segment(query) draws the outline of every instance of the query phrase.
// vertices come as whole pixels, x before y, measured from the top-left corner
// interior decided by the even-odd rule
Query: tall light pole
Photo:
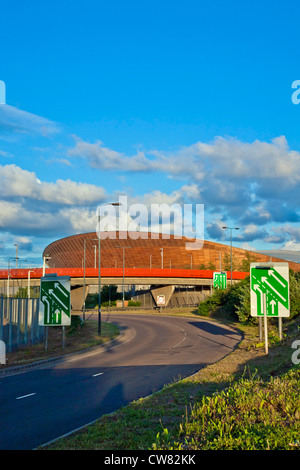
[[[124,287],[125,281],[124,283],[125,273],[125,249],[127,248],[131,248],[131,246],[121,246],[117,245],[116,247],[118,248],[122,248],[123,252],[123,272],[122,289],[122,305],[124,310],[124,302],[125,298],[124,293]]]
[[[230,238],[231,254],[231,286],[232,284],[232,230],[239,230],[239,227],[229,227],[225,226],[221,228],[225,229],[229,229],[230,231]]]
[[[7,298],[10,297],[10,287],[9,283],[10,279],[10,260],[16,260],[17,263],[17,258],[13,257],[9,257],[8,260],[8,272],[7,289]],[[14,291],[14,287],[13,285],[13,289]]]
[[[13,245],[16,247],[16,269],[18,266],[18,258],[19,260],[18,255],[18,244],[17,243]]]
[[[84,239],[84,257],[83,272],[84,276],[83,283],[84,281],[83,288],[83,320],[85,320],[85,277],[86,259],[86,239]]]
[[[101,235],[100,226],[100,212],[99,210],[98,221],[99,225],[98,238],[98,292],[98,335],[100,338],[101,334],[101,276],[100,271],[101,265],[100,244]],[[99,205],[98,208],[107,205],[116,206],[120,206],[121,204],[117,202],[112,202],[114,203],[104,203]]]
[[[31,271],[33,273],[36,271],[30,270],[28,272],[28,290],[27,295],[28,293],[28,300],[30,297],[30,275]]]
[[[95,251],[94,256],[94,268],[96,268],[96,256],[97,252],[96,254],[97,250],[97,245],[93,245],[94,249],[94,253]]]
[[[218,251],[219,255],[219,258],[216,259],[219,259],[220,265],[220,272],[222,272],[222,262],[221,255],[221,251]]]
[[[46,268],[46,260],[48,260],[52,258],[47,254],[46,253],[44,257],[43,255],[43,277],[45,276]]]

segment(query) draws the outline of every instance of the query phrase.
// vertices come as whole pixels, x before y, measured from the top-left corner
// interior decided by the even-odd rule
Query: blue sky
[[[300,199],[300,106],[292,103],[292,83],[300,78],[298,9],[296,1],[145,1],[97,0],[74,1],[2,0],[0,20],[1,59],[0,78],[6,85],[6,105],[0,105],[0,262],[3,267],[15,252],[14,244],[19,243],[19,256],[39,265],[44,246],[60,237],[94,230],[96,205],[126,194],[131,203],[143,203],[149,207],[154,202],[204,204],[205,218],[205,238],[222,243],[229,243],[229,233],[221,229],[223,225],[241,227],[234,237],[234,245],[250,249],[300,249],[299,203]]]

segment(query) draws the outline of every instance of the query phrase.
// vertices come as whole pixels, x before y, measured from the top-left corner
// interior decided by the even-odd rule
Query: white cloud
[[[87,159],[91,167],[101,169],[108,170],[131,171],[145,171],[150,169],[149,162],[146,158],[143,152],[138,152],[136,156],[128,157],[123,154],[103,146],[101,141],[97,141],[96,143],[91,143],[85,142],[80,139],[76,138],[76,144],[74,148],[68,150],[68,157],[79,157]]]
[[[148,157],[143,151],[134,156],[130,157],[103,146],[101,141],[91,144],[77,138],[75,147],[68,150],[68,156],[74,156],[86,158],[90,165],[100,169],[113,170],[120,169],[124,172],[129,171],[159,171],[175,176],[190,176],[194,182],[204,181],[208,177],[225,185],[229,182],[244,181],[253,185],[262,181],[279,179],[285,187],[298,184],[300,180],[300,153],[289,149],[285,136],[272,139],[271,143],[263,142],[257,140],[252,143],[243,142],[236,139],[228,139],[217,137],[211,144],[198,142],[188,147],[184,147],[174,152],[165,152],[154,150],[148,152]]]
[[[46,137],[51,135],[56,134],[60,131],[59,125],[52,121],[34,114],[24,111],[12,106],[8,105],[2,105],[0,108],[0,135],[3,134],[12,133],[10,132],[21,134],[35,134],[41,135]]]
[[[192,200],[205,204],[207,212],[223,214],[223,218],[230,217],[239,221],[243,226],[253,223],[264,225],[273,221],[278,222],[296,222],[299,218],[300,194],[300,153],[290,149],[284,136],[274,138],[271,142],[255,141],[250,143],[231,138],[216,137],[211,143],[199,142],[172,152],[165,152],[154,150],[147,152],[141,152],[134,156],[130,157],[103,146],[100,141],[93,144],[78,140],[74,148],[68,151],[68,156],[78,156],[86,158],[88,163],[93,167],[104,170],[119,170],[123,172],[161,172],[168,176],[187,181],[180,190]]]
[[[49,202],[54,204],[71,205],[82,205],[99,203],[105,200],[106,196],[106,192],[104,188],[95,185],[67,180],[58,180],[54,183],[43,182],[39,180],[34,172],[30,172],[13,164],[11,165],[0,166],[0,197],[5,198],[20,197]]]
[[[300,253],[300,242],[296,242],[295,240],[289,240],[280,248],[284,250],[299,251]]]

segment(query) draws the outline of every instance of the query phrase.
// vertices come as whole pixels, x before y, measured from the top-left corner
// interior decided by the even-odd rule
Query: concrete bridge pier
[[[85,286],[85,295],[83,299],[84,291],[84,287],[81,285],[72,285],[71,288],[71,308],[74,310],[81,310],[83,307],[84,300],[85,300],[89,292],[89,285]]]
[[[163,295],[165,296],[165,305],[163,306],[168,306],[170,300],[174,292],[176,286],[172,285],[158,286],[153,286],[153,284],[150,288],[150,291],[153,297],[156,306],[158,306],[157,300],[158,296]]]

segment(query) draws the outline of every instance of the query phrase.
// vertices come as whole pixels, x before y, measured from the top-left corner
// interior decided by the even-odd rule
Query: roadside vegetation
[[[252,450],[300,450],[300,366],[300,343],[297,351],[294,347],[300,341],[300,275],[290,272],[290,285],[291,317],[283,321],[283,339],[279,341],[276,321],[272,320],[268,321],[269,333],[269,355],[265,354],[263,343],[259,343],[257,320],[250,317],[249,286],[249,278],[223,291],[217,291],[194,311],[183,309],[171,314],[207,317],[213,321],[221,321],[238,329],[244,336],[237,348],[220,361],[202,369],[191,377],[167,385],[160,391],[154,391],[153,395],[138,400],[109,415],[104,416],[95,423],[53,443],[41,449],[68,449],[137,450],[141,449],[190,450],[219,449]]]
[[[29,345],[7,354],[6,366],[0,364],[0,371],[6,368],[20,366],[32,363],[73,353],[105,343],[114,339],[119,335],[119,330],[117,326],[110,323],[101,323],[101,337],[98,337],[98,322],[95,320],[90,320],[86,322],[82,322],[80,315],[72,315],[71,320],[71,325],[65,327],[65,337],[63,343],[63,334],[61,326],[55,327],[54,326],[48,327],[48,347],[46,351],[44,342],[33,346]]]

